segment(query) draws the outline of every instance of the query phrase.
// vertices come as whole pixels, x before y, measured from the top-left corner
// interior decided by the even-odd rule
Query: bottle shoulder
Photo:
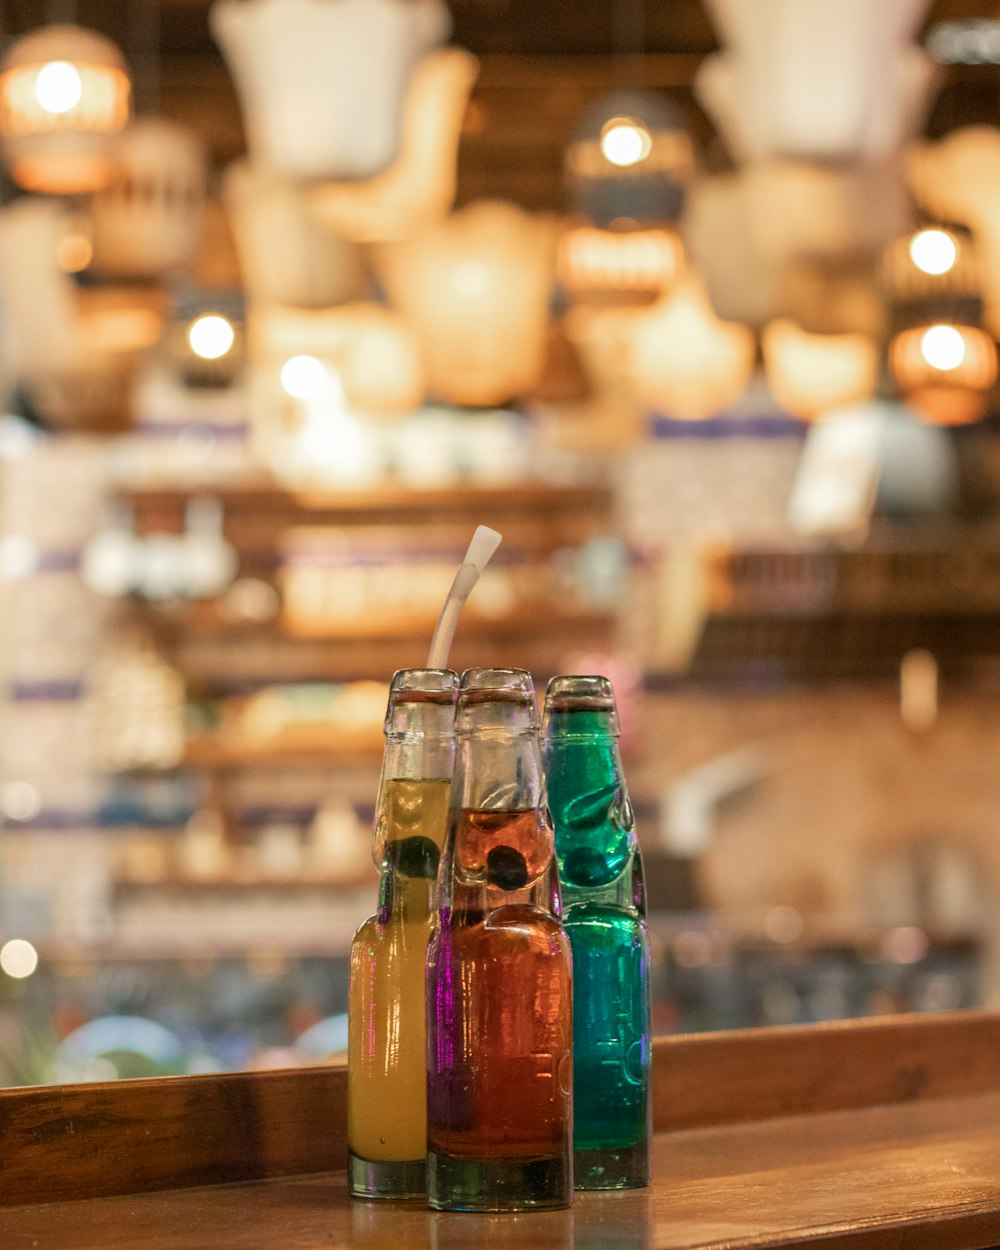
[[[634,931],[645,935],[648,931],[645,919],[633,905],[620,903],[613,900],[596,900],[592,899],[577,901],[565,899],[562,920],[567,932],[576,927],[605,928],[620,931]]]

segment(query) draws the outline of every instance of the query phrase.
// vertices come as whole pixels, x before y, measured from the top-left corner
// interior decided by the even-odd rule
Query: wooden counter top
[[[544,1250],[739,1250],[744,1247],[818,1247],[835,1250],[979,1250],[1000,1245],[1000,1017],[985,1012],[659,1040],[654,1053],[658,1132],[652,1188],[643,1191],[579,1195],[571,1211],[494,1216],[430,1212],[420,1204],[357,1203],[347,1197],[342,1172],[314,1170],[298,1137],[314,1098],[291,1098],[297,1079],[307,1091],[315,1080],[342,1089],[343,1069],[168,1080],[60,1090],[5,1091],[0,1096],[0,1245],[6,1250],[200,1250],[312,1250],[348,1246],[361,1250],[510,1250],[534,1247]],[[197,1176],[197,1151],[183,1159],[184,1133],[217,1143],[198,1157],[229,1148],[237,1166],[241,1151],[227,1144],[226,1116],[248,1141],[261,1127],[253,1112],[266,1105],[276,1122],[263,1174],[298,1168],[298,1174],[226,1185],[159,1188],[148,1160],[144,1180],[123,1161],[162,1156],[162,1182]],[[187,1091],[207,1092],[221,1088],[222,1098],[202,1097],[202,1126],[173,1121]],[[342,1121],[312,1134],[322,1156],[342,1147]],[[110,1196],[39,1203],[42,1193],[58,1198],[81,1192],[80,1178]],[[123,1187],[153,1189],[141,1194],[111,1194],[116,1175]],[[151,1107],[158,1088],[163,1096],[160,1117],[136,1110]],[[244,1149],[243,1171],[262,1173]],[[339,1095],[318,1109],[326,1119],[339,1102]],[[290,1126],[289,1158],[278,1142]],[[56,1109],[59,1098],[71,1117],[67,1125]],[[786,1114],[790,1097],[798,1102],[801,1114]]]

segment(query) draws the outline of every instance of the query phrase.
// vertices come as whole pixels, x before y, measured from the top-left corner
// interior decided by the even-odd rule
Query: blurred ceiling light
[[[927,328],[920,337],[920,351],[925,361],[934,369],[947,372],[957,369],[965,359],[967,350],[965,341],[960,331],[954,326],[940,324]]]
[[[321,180],[310,190],[309,201],[316,218],[325,228],[355,242],[375,242],[411,239],[445,219],[455,200],[458,145],[469,96],[478,72],[478,61],[464,49],[449,46],[424,56],[417,64],[407,90],[398,155],[388,167],[366,180]]]
[[[392,304],[412,323],[422,347],[428,392],[443,401],[471,406],[494,406],[528,394],[542,374],[549,323],[549,306],[555,258],[555,224],[503,201],[478,201],[458,211],[439,226],[417,238],[378,249],[378,265]]]
[[[694,420],[714,416],[744,393],[752,373],[756,348],[754,335],[745,325],[719,320],[711,306],[702,278],[689,273],[671,292],[634,317],[631,330],[631,354],[630,371],[637,396],[642,403],[672,418]]]
[[[640,225],[663,225],[678,221],[683,210],[686,187],[695,173],[693,144],[684,118],[664,96],[650,91],[616,91],[598,99],[583,116],[566,151],[565,167],[572,208],[603,229],[620,219],[628,219]]]
[[[237,89],[252,157],[293,179],[367,179],[387,168],[398,154],[406,89],[419,59],[446,40],[452,23],[444,0],[237,0],[216,0],[210,10],[211,30],[225,57]]]
[[[37,969],[39,958],[35,947],[26,939],[11,938],[0,949],[0,968],[8,976],[14,979],[24,979],[31,976]]]
[[[130,84],[124,60],[115,45],[101,35],[78,26],[65,24],[42,27],[12,44],[0,64],[0,145],[14,181],[29,191],[64,195],[90,193],[106,185],[114,173],[109,143],[128,121]]]
[[[600,291],[661,292],[675,280],[683,262],[683,249],[678,235],[670,229],[605,230],[592,226],[576,226],[563,231],[558,241],[557,270],[559,280],[564,287],[573,292]]]
[[[602,127],[600,144],[602,153],[609,162],[618,167],[626,167],[636,165],[648,157],[652,149],[652,139],[648,129],[642,121],[630,118],[612,118]]]
[[[79,104],[83,93],[83,85],[80,73],[75,66],[66,61],[52,61],[42,67],[37,74],[34,87],[35,98],[44,111],[56,115],[68,112]]]
[[[938,81],[938,71],[926,53],[913,42],[930,0],[844,0],[833,6],[826,0],[763,0],[751,6],[744,0],[708,0],[707,8],[725,49],[704,59],[695,76],[695,94],[717,126],[735,159],[741,162],[788,158],[846,162],[881,160],[892,155],[920,130]]]
[[[918,231],[910,241],[908,250],[913,263],[924,273],[930,275],[942,275],[952,269],[958,256],[958,250],[953,236],[944,230],[931,228]]]
[[[146,117],[133,121],[112,143],[115,173],[109,184],[92,198],[91,211],[94,256],[93,267],[103,275],[153,277],[184,269],[191,264],[201,239],[207,188],[207,159],[203,143],[193,131],[162,118]]]
[[[233,231],[244,288],[250,305],[265,301],[292,308],[325,309],[358,299],[364,291],[367,279],[359,246],[328,227],[311,211],[309,192],[276,173],[245,160],[229,165],[224,178],[224,200]]]
[[[942,220],[961,223],[971,230],[977,256],[977,292],[982,294],[985,322],[994,334],[1000,333],[1000,127],[980,125],[956,129],[939,141],[916,144],[907,154],[906,177],[913,196],[924,211]]]
[[[308,355],[297,355],[287,360],[282,366],[280,372],[281,385],[286,394],[293,398],[304,400],[315,399],[329,392],[336,387],[336,380],[328,368],[316,357]]]
[[[188,341],[193,352],[199,357],[205,360],[214,360],[225,356],[233,347],[235,340],[235,329],[229,320],[219,314],[204,314],[192,322],[188,331]]]
[[[425,397],[424,372],[417,330],[398,310],[368,302],[355,302],[324,309],[297,309],[261,302],[252,307],[248,322],[253,365],[265,377],[278,382],[281,368],[294,356],[314,357],[331,372],[328,385],[342,387],[345,406],[354,412],[368,416],[411,413]],[[271,383],[265,383],[254,406],[254,426],[266,442],[270,432],[280,441],[282,434],[273,422],[277,411],[267,395]]]
[[[941,323],[908,328],[895,335],[889,345],[889,361],[892,373],[903,394],[918,413],[931,422],[947,425],[966,424],[981,418],[985,407],[985,394],[997,380],[997,357],[995,344],[989,334],[975,326]]]
[[[806,419],[814,419],[823,413],[867,399],[876,391],[880,353],[874,340],[863,334],[809,334],[790,319],[778,319],[768,324],[761,337],[765,370],[769,386],[776,400],[785,411]]]
[[[0,289],[6,311],[7,362],[19,385],[24,387],[37,411],[52,425],[105,430],[126,425],[131,418],[130,395],[138,349],[148,347],[159,334],[163,318],[156,310],[161,294],[78,287],[58,264],[59,243],[69,233],[71,214],[61,201],[23,195],[0,210]]]

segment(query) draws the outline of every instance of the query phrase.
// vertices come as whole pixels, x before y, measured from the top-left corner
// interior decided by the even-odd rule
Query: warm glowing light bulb
[[[11,978],[22,979],[29,977],[35,972],[38,964],[38,953],[32,944],[26,940],[14,938],[7,941],[0,949],[0,969]]]
[[[75,66],[66,61],[54,61],[46,64],[41,68],[35,81],[34,91],[37,102],[45,112],[57,115],[69,112],[79,104],[82,97],[83,87],[81,76]]]
[[[918,269],[929,275],[941,275],[950,271],[956,262],[958,252],[954,238],[948,232],[938,229],[927,229],[919,232],[912,238],[909,248],[910,257]]]
[[[197,318],[191,325],[188,334],[188,341],[193,352],[204,360],[220,359],[231,349],[235,340],[235,332],[232,325],[226,318],[216,314],[207,314]]]
[[[649,154],[652,148],[652,140],[649,132],[643,123],[629,118],[614,118],[602,128],[600,144],[602,153],[609,162],[620,167],[632,166],[644,160]]]
[[[963,337],[959,330],[952,326],[941,324],[932,326],[925,331],[920,340],[920,349],[925,361],[934,368],[943,372],[951,371],[961,366],[966,354],[966,345]]]
[[[298,355],[287,360],[281,369],[280,376],[281,386],[289,396],[299,399],[316,398],[330,388],[332,379],[329,371],[317,358],[307,355]]]

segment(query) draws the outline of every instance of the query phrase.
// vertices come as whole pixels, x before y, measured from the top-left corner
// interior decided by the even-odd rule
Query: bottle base
[[[644,1187],[650,1183],[649,1146],[643,1142],[629,1147],[574,1150],[574,1182],[576,1190],[618,1190]]]
[[[427,1160],[428,1203],[433,1209],[484,1212],[508,1212],[569,1207],[573,1200],[572,1163],[566,1155],[517,1160],[503,1159],[471,1160],[457,1158],[430,1151]]]
[[[384,1200],[422,1198],[426,1197],[426,1163],[424,1159],[408,1161],[367,1160],[349,1150],[347,1174],[348,1190],[352,1197]]]

